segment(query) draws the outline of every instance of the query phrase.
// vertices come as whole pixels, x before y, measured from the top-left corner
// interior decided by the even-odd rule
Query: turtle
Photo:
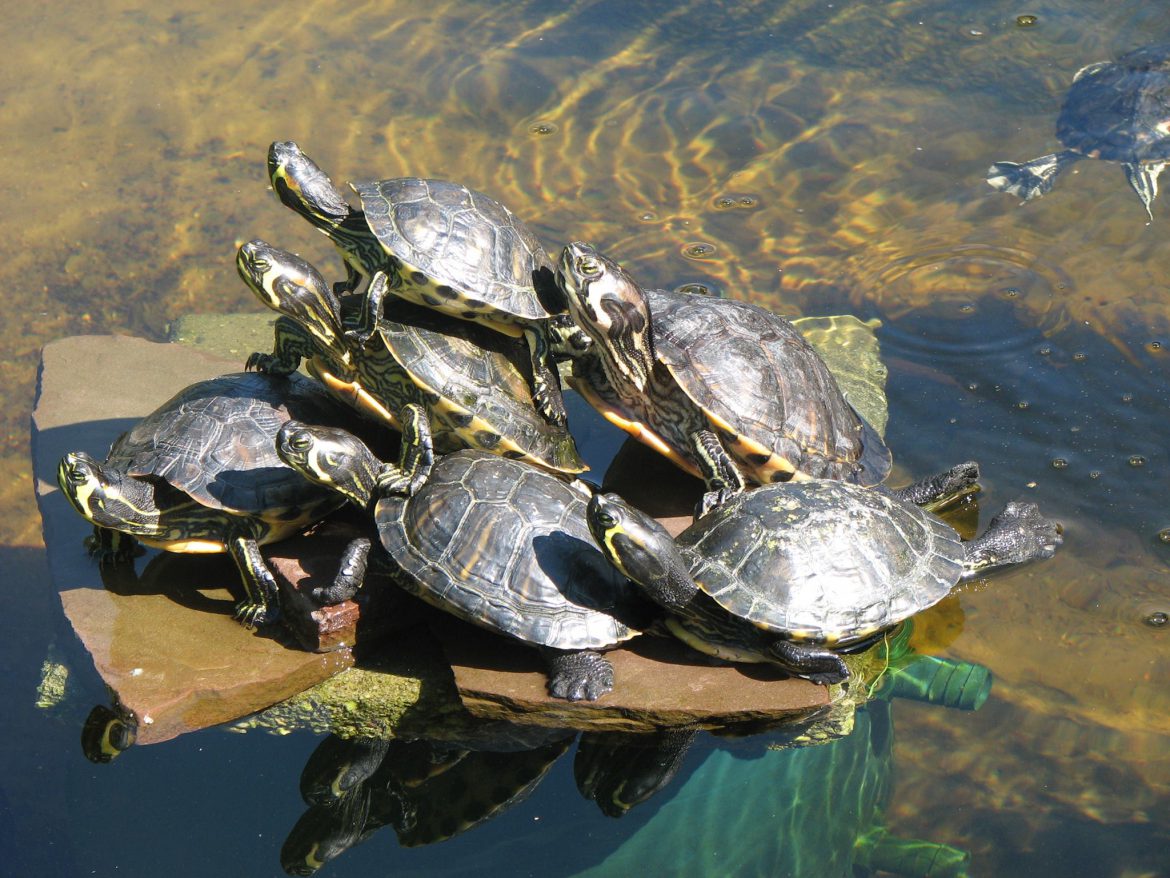
[[[865,648],[886,630],[946,597],[960,580],[980,575],[991,569],[1051,556],[1062,541],[1060,524],[1043,517],[1035,503],[1012,501],[993,519],[982,536],[966,544],[946,522],[909,501],[841,481],[809,480],[773,484],[729,497],[673,539],[660,524],[613,493],[593,495],[588,507],[588,526],[608,559],[670,613],[664,624],[680,639],[702,652],[732,661],[773,662],[791,674],[819,684],[843,683],[850,675],[837,649]]]
[[[275,621],[279,615],[276,583],[257,546],[300,533],[345,504],[336,493],[308,481],[283,463],[274,450],[278,429],[294,416],[324,424],[356,428],[354,414],[316,382],[298,373],[281,377],[244,372],[203,380],[184,388],[114,441],[103,463],[83,451],[67,452],[59,463],[57,478],[62,492],[75,509],[96,527],[90,549],[102,566],[132,559],[135,541],[172,552],[191,553],[229,552],[240,571],[246,596],[235,608],[235,617],[249,628]]]
[[[256,239],[238,248],[237,267],[242,280],[265,304],[283,315],[276,323],[273,353],[256,352],[247,359],[246,368],[282,376],[297,369],[303,357],[310,361],[310,370],[335,392],[366,414],[397,429],[397,412],[409,402],[426,405],[438,449],[445,452],[467,446],[526,461],[563,473],[577,474],[587,469],[566,426],[553,425],[537,413],[525,373],[528,364],[516,341],[471,323],[453,320],[402,300],[394,300],[385,317],[365,306],[351,326],[343,322],[342,304],[316,269],[303,258]],[[371,283],[375,290],[387,284],[387,275],[379,270]]]
[[[1158,193],[1158,179],[1170,157],[1170,43],[1138,48],[1110,61],[1092,63],[1078,70],[1064,99],[1056,125],[1056,136],[1066,149],[1022,163],[997,162],[988,169],[987,182],[997,190],[1006,191],[1028,201],[1049,191],[1060,173],[1079,159],[1092,158],[1121,163],[1128,181],[1141,200],[1152,222],[1152,204]]]
[[[376,310],[387,292],[460,319],[481,323],[506,335],[525,338],[530,355],[533,400],[539,412],[553,424],[564,425],[567,418],[552,352],[560,337],[550,334],[550,304],[557,301],[551,260],[536,235],[504,205],[486,195],[455,182],[417,177],[396,178],[350,184],[361,201],[361,211],[352,209],[325,172],[293,142],[276,141],[268,149],[268,170],[271,186],[281,201],[332,239],[347,267],[347,279],[336,286],[336,291],[354,292],[363,278],[372,278],[379,270],[387,272],[390,283],[367,291]]]
[[[550,694],[568,700],[594,700],[613,689],[613,668],[599,651],[635,637],[652,621],[651,606],[601,554],[584,519],[590,489],[578,479],[571,482],[529,464],[468,448],[435,459],[425,411],[412,403],[402,412],[403,439],[398,466],[382,464],[358,438],[343,430],[289,422],[277,437],[277,450],[286,463],[312,479],[336,489],[360,507],[372,508],[382,546],[394,565],[399,583],[410,593],[467,622],[509,636],[540,649],[548,665]],[[333,593],[320,596],[332,602],[347,595]]]
[[[764,484],[796,478],[821,477],[844,479],[868,486],[882,483],[891,469],[891,455],[878,433],[849,405],[824,361],[788,320],[749,302],[642,288],[621,266],[589,244],[575,241],[564,248],[556,277],[570,315],[593,343],[573,357],[571,385],[612,423],[654,448],[687,472],[702,477],[708,489],[701,512],[750,483]]]

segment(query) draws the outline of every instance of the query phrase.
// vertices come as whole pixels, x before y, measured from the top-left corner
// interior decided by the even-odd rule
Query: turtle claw
[[[107,528],[95,527],[92,535],[86,537],[84,544],[88,553],[97,563],[100,570],[129,563],[138,555],[143,552],[134,536]]]
[[[280,612],[273,607],[245,600],[237,603],[232,617],[250,631],[260,627],[268,625],[278,620]]]
[[[533,391],[533,403],[539,414],[550,424],[557,427],[566,427],[568,419],[562,396],[558,390],[554,390],[552,385],[548,381],[540,383]]]
[[[694,515],[696,519],[701,517],[716,509],[736,495],[742,492],[743,488],[730,486],[706,492],[696,506]]]
[[[247,359],[245,365],[245,371],[255,371],[267,374],[271,368],[274,358],[271,354],[260,352],[253,352]]]

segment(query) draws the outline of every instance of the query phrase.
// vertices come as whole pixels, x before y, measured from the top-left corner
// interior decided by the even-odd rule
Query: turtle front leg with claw
[[[746,482],[741,472],[714,432],[704,429],[693,432],[690,438],[701,475],[708,489],[695,509],[695,518],[701,517],[728,500],[746,489]]]
[[[1035,503],[1022,501],[1012,501],[997,515],[993,518],[984,534],[966,545],[965,579],[993,568],[1051,557],[1063,540],[1061,523],[1044,517]]]
[[[375,274],[363,299],[357,323],[344,331],[346,340],[360,348],[364,347],[377,328],[378,323],[383,313],[384,303],[389,291],[389,282],[387,272],[380,271]]]
[[[793,675],[807,679],[818,685],[827,685],[840,683],[849,678],[850,672],[842,658],[831,650],[806,644],[796,643],[783,638],[778,638],[769,645],[768,650],[774,661]]]
[[[139,543],[132,535],[110,528],[94,525],[93,534],[85,539],[85,545],[90,556],[96,560],[100,569],[127,563],[131,561],[139,552]]]
[[[567,415],[561,391],[559,372],[556,367],[548,338],[549,329],[545,324],[538,327],[528,327],[524,329],[524,336],[529,348],[532,370],[532,395],[535,408],[551,425],[563,427],[567,424]]]
[[[307,329],[287,317],[281,316],[276,320],[274,334],[274,353],[253,352],[247,359],[245,369],[275,376],[287,376],[298,369],[302,360],[308,360],[314,357],[316,346]]]
[[[413,403],[404,406],[399,415],[402,431],[399,460],[397,464],[384,464],[376,477],[376,486],[379,496],[391,495],[412,496],[426,483],[434,464],[434,452],[428,414],[422,406]]]
[[[246,598],[235,606],[234,618],[250,630],[276,621],[279,617],[278,592],[276,581],[263,558],[255,538],[249,535],[233,537],[225,542],[229,552],[240,572],[245,590]]]
[[[978,480],[980,475],[979,465],[973,461],[968,461],[955,466],[944,472],[924,478],[904,488],[887,490],[888,494],[900,500],[927,508],[932,511],[948,506],[979,490]]]

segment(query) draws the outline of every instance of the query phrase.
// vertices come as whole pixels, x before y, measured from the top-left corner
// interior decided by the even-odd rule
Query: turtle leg
[[[935,509],[948,505],[970,493],[978,490],[979,466],[977,462],[967,461],[951,468],[944,472],[926,477],[902,489],[884,489],[889,495],[906,502]]]
[[[1063,540],[1062,527],[1059,523],[1043,516],[1034,502],[1012,501],[993,518],[982,536],[966,544],[965,579],[992,568],[1022,563],[1032,560],[1051,557]]]
[[[345,330],[345,336],[348,341],[360,347],[364,347],[377,328],[378,322],[383,312],[384,302],[389,290],[388,275],[383,271],[379,271],[373,277],[363,300],[359,318],[356,325]]]
[[[849,678],[850,673],[842,658],[831,650],[803,643],[798,643],[782,638],[777,638],[768,645],[769,655],[783,668],[794,675],[807,679],[819,685],[826,685],[840,683]]]
[[[130,562],[138,552],[138,542],[132,535],[110,528],[94,525],[93,534],[84,541],[90,556],[94,558],[101,569]]]
[[[330,586],[313,589],[313,597],[324,605],[338,604],[353,597],[363,584],[367,569],[371,542],[368,538],[358,537],[351,541],[343,552],[337,573],[333,582]]]
[[[398,465],[384,464],[376,476],[376,485],[379,496],[392,495],[413,496],[429,478],[434,462],[434,450],[428,414],[422,406],[413,403],[404,406],[399,415],[402,433]]]
[[[1166,166],[1167,162],[1153,162],[1149,163],[1125,163],[1123,167],[1128,181],[1142,201],[1150,220],[1153,221],[1152,204],[1158,193],[1158,178]]]
[[[256,371],[275,376],[286,376],[297,370],[302,360],[308,360],[313,357],[316,345],[308,330],[295,321],[283,316],[276,320],[274,332],[274,353],[253,352],[248,358],[245,364],[245,371]]]
[[[532,393],[534,405],[539,413],[550,423],[556,426],[565,426],[567,422],[567,414],[562,396],[559,375],[554,363],[548,338],[549,329],[545,323],[534,327],[525,327],[524,336],[529,348],[532,370]]]
[[[746,483],[742,474],[732,458],[713,431],[707,429],[693,431],[690,437],[701,475],[706,485],[707,490],[697,506],[695,516],[700,517],[746,489]]]
[[[247,597],[235,606],[234,617],[249,629],[274,622],[279,618],[278,591],[275,579],[261,555],[256,539],[250,535],[237,535],[226,541],[229,553],[239,569]]]
[[[563,651],[546,648],[544,652],[548,669],[548,688],[551,696],[572,701],[586,700],[592,701],[613,690],[614,677],[612,664],[600,654],[591,650]]]
[[[1024,163],[997,162],[988,169],[987,181],[993,188],[1016,195],[1025,201],[1041,196],[1050,190],[1059,174],[1082,156],[1070,150],[1043,156]]]

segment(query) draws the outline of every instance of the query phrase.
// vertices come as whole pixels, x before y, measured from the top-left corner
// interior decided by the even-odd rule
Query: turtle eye
[[[311,436],[306,430],[297,430],[290,435],[288,444],[291,449],[297,451],[307,451],[311,446],[313,441]]]
[[[593,280],[600,278],[603,272],[601,262],[594,257],[588,256],[583,256],[577,259],[577,270],[580,275],[588,279]]]
[[[596,514],[597,521],[603,528],[608,529],[617,526],[618,522],[617,518],[610,512],[603,510],[599,510]]]
[[[85,484],[88,480],[89,474],[84,468],[75,466],[69,469],[68,474],[68,478],[71,483],[77,485]]]

